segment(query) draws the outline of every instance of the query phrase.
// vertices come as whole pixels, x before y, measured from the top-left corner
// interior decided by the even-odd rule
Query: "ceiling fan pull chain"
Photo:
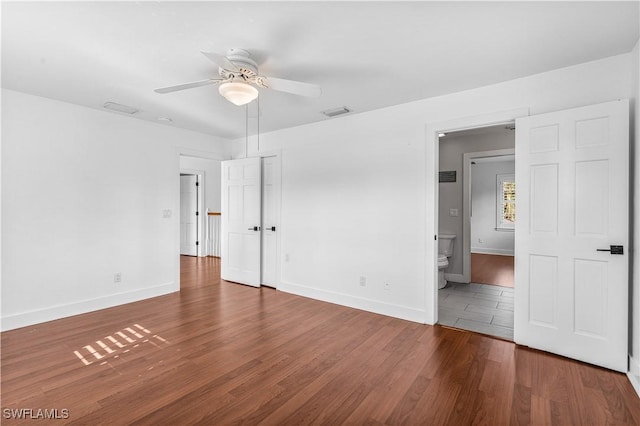
[[[249,127],[248,123],[249,119],[249,104],[245,104],[245,158],[248,158],[248,141],[249,135],[248,137]]]

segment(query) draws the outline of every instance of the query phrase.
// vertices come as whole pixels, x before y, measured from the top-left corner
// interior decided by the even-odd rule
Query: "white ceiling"
[[[356,113],[468,89],[628,52],[639,38],[638,2],[393,2],[86,2],[2,3],[2,87],[100,109],[107,100],[140,108],[135,117],[156,122],[159,117],[171,117],[172,123],[162,123],[228,138],[238,138],[245,133],[245,111],[221,98],[215,85],[162,95],[152,89],[217,76],[217,69],[200,51],[224,53],[233,46],[251,51],[263,75],[316,83],[324,89],[321,98],[313,99],[260,89],[260,131],[270,131],[327,119],[320,111],[346,105]]]

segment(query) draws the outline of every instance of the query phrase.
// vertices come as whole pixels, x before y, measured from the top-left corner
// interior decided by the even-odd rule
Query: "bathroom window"
[[[515,176],[514,174],[499,174],[497,177],[497,220],[496,229],[501,230],[515,230],[516,210],[516,199]]]

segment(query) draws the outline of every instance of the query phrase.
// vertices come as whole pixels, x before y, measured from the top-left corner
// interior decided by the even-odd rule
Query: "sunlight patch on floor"
[[[91,344],[83,346],[82,348],[73,352],[76,357],[85,365],[90,365],[113,355],[113,358],[118,358],[120,353],[127,353],[134,349],[139,347],[141,343],[149,343],[158,348],[162,348],[153,341],[155,340],[164,345],[170,344],[167,340],[156,334],[151,335],[153,332],[138,324],[133,324],[133,326],[127,327],[101,339],[95,341],[95,347]],[[108,362],[105,360],[99,364],[103,365]]]

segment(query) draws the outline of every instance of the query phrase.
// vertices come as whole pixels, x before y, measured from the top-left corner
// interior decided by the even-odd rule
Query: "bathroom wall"
[[[515,160],[505,161],[477,161],[472,167],[472,175],[471,196],[472,200],[471,217],[471,253],[479,253],[509,255],[514,255],[514,234],[513,230],[496,229],[497,207],[497,202],[499,198],[497,183],[497,176],[501,174],[515,174]]]
[[[481,152],[502,149],[515,148],[515,132],[500,126],[489,130],[454,132],[440,138],[439,155],[439,171],[456,171],[456,182],[439,184],[439,233],[453,234],[458,235],[455,242],[453,255],[449,260],[449,266],[446,271],[451,274],[463,274],[462,253],[462,244],[463,222],[462,212],[463,204],[463,155],[472,152]],[[450,215],[450,209],[458,209],[458,216]]]

